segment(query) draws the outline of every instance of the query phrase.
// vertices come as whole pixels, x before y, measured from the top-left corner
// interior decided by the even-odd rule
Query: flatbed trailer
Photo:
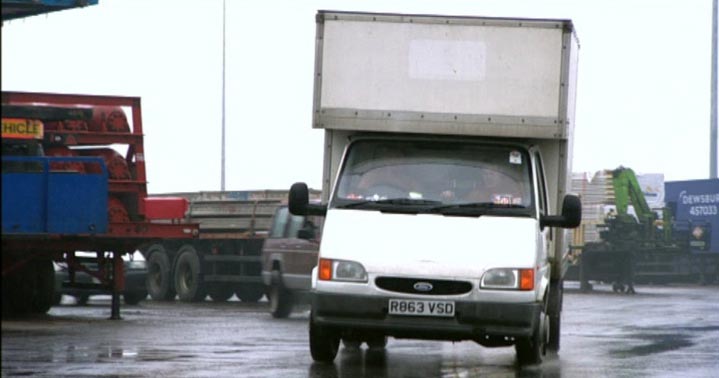
[[[199,235],[192,240],[165,239],[155,243],[144,245],[141,250],[148,264],[148,292],[154,300],[172,300],[176,298],[185,302],[195,302],[204,300],[208,294],[213,301],[223,302],[235,295],[244,302],[257,302],[267,291],[261,276],[262,265],[261,254],[263,245],[271,225],[275,210],[287,200],[288,190],[259,190],[181,192],[158,194],[165,198],[180,198],[189,202],[189,208],[184,219],[185,223],[199,224]],[[319,198],[320,191],[312,190],[312,198]]]
[[[3,137],[2,204],[2,266],[3,314],[45,313],[51,307],[54,290],[53,260],[67,262],[70,272],[69,286],[83,286],[74,280],[75,272],[82,271],[91,275],[100,283],[91,285],[112,293],[112,319],[119,319],[119,296],[124,286],[122,254],[134,252],[143,245],[166,238],[191,239],[198,236],[198,225],[182,221],[188,204],[176,201],[170,206],[158,199],[148,198],[140,98],[132,97],[16,92],[2,92]],[[76,251],[95,251],[95,258],[77,258]],[[165,207],[158,217],[157,207]]]

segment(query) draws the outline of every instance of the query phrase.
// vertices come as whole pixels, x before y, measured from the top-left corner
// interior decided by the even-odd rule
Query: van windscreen
[[[337,206],[355,203],[379,203],[391,201],[395,204],[422,205],[464,205],[481,204],[486,207],[530,209],[533,203],[529,156],[525,149],[515,146],[476,143],[459,141],[445,142],[422,140],[368,140],[357,140],[350,146],[336,187],[334,201]]]

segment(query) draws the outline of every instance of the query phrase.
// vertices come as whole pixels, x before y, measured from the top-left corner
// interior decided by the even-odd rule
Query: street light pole
[[[711,79],[711,101],[710,132],[710,178],[717,178],[717,170],[718,158],[717,145],[719,137],[717,130],[717,79],[717,36],[718,20],[717,22],[718,13],[717,0],[713,0],[712,15],[712,46]]]
[[[225,79],[226,43],[226,31],[225,27],[226,21],[226,1],[223,0],[223,6],[222,37],[222,115],[221,148],[221,191],[225,192],[225,146],[226,142],[225,125],[225,91],[226,93]]]

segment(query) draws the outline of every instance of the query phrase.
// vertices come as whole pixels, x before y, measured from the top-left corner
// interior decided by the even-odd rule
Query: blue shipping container
[[[2,188],[2,234],[99,234],[106,233],[108,228],[108,174],[102,158],[88,157],[3,157]],[[96,164],[102,168],[102,173],[84,173],[51,169],[50,164],[64,162]]]
[[[674,210],[676,224],[680,227],[687,227],[687,232],[695,239],[701,239],[709,243],[702,250],[706,252],[719,253],[719,179],[698,180],[665,182],[665,201],[668,207]]]

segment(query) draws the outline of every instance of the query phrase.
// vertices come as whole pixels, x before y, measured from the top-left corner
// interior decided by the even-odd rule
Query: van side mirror
[[[582,212],[581,201],[577,195],[566,195],[563,200],[561,215],[548,216],[542,216],[540,220],[540,225],[542,228],[546,226],[552,227],[571,228],[575,228],[579,226],[581,222],[581,214]]]
[[[309,203],[309,191],[306,183],[299,182],[292,185],[289,192],[288,201],[288,207],[291,214],[299,216],[303,216],[307,215],[307,207]]]
[[[311,215],[318,215],[322,216],[326,215],[327,205],[309,204],[309,190],[306,184],[307,183],[299,182],[291,186],[288,197],[288,208],[291,214],[300,216]]]

